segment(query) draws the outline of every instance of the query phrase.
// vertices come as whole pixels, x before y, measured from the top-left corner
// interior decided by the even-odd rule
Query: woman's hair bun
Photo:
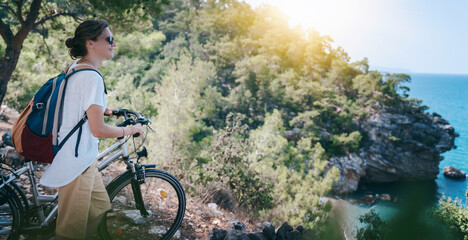
[[[73,48],[74,43],[74,39],[72,38],[68,38],[66,41],[66,46],[69,48]]]

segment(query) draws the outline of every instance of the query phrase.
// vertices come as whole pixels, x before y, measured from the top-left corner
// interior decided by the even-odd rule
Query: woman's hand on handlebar
[[[114,112],[117,111],[118,111],[118,109],[109,107],[108,106],[104,112],[104,116],[105,115],[111,118],[114,116]],[[119,117],[120,116],[117,116],[117,120]]]
[[[144,129],[141,124],[137,123],[137,124],[125,127],[131,132],[129,133],[128,134],[128,135],[132,135],[136,137],[137,137],[143,134]]]

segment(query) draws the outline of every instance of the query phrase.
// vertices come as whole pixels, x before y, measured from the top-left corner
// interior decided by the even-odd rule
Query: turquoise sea
[[[454,198],[459,198],[463,204],[468,204],[465,194],[467,188],[468,180],[454,180],[443,177],[442,171],[445,166],[453,166],[459,168],[466,173],[468,173],[468,75],[429,74],[411,73],[412,82],[404,84],[410,88],[409,97],[421,99],[423,104],[429,107],[428,112],[435,112],[439,114],[451,124],[460,136],[456,138],[455,142],[456,148],[443,154],[444,158],[439,164],[440,172],[436,180],[417,184],[405,183],[373,184],[360,185],[359,190],[348,196],[343,197],[347,200],[345,205],[347,215],[344,225],[346,235],[350,236],[357,226],[361,226],[358,220],[359,216],[373,209],[377,211],[384,219],[393,215],[398,208],[398,204],[393,202],[378,200],[376,204],[366,205],[362,203],[357,203],[362,196],[368,194],[391,194],[393,199],[398,196],[398,202],[404,202],[405,198],[412,198],[408,195],[418,196],[422,198],[430,205],[437,204],[439,198],[443,196]]]
[[[445,178],[442,174],[442,169],[447,166],[453,166],[459,168],[466,173],[468,172],[468,79],[468,75],[421,74],[411,74],[412,82],[407,84],[410,88],[410,97],[421,99],[425,105],[429,106],[429,112],[436,112],[449,121],[449,122],[460,136],[456,138],[455,143],[457,148],[443,154],[444,160],[439,163],[440,172],[436,181],[437,185],[437,191],[440,195],[444,194],[448,197],[456,198],[457,197],[465,201],[465,195],[468,181],[464,180],[458,181]]]

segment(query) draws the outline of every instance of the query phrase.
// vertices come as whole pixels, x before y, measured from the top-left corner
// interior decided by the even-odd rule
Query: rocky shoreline
[[[356,153],[330,159],[329,163],[339,169],[341,174],[339,182],[335,184],[334,192],[339,193],[355,192],[360,182],[383,183],[402,181],[423,181],[436,179],[439,172],[439,162],[443,160],[441,154],[455,148],[454,140],[458,135],[448,121],[436,114],[420,113],[415,108],[408,112],[403,112],[399,109],[382,106],[380,111],[370,111],[370,116],[366,121],[356,122],[363,137],[363,147]]]

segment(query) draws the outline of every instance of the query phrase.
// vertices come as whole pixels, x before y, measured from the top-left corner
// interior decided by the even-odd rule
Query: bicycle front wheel
[[[145,181],[135,181],[133,173],[127,172],[114,180],[107,188],[111,203],[111,209],[104,217],[99,229],[101,236],[105,239],[160,239],[164,240],[169,239],[176,234],[182,222],[184,216],[186,203],[185,194],[181,185],[175,177],[168,173],[160,170],[152,169],[145,169]],[[139,197],[138,191],[141,193],[141,200]]]

